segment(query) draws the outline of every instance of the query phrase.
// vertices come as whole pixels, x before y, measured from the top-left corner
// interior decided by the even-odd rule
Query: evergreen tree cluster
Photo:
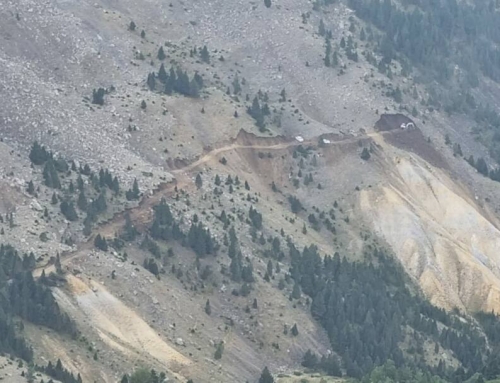
[[[323,356],[320,358],[310,350],[307,350],[303,357],[302,366],[314,371],[321,371],[331,376],[341,377],[342,373],[338,359],[335,355],[331,354],[327,356]]]
[[[79,372],[76,377],[62,365],[61,359],[58,359],[55,366],[49,360],[47,366],[41,368],[42,371],[49,376],[63,383],[83,383],[82,379]]]
[[[476,161],[472,155],[467,159],[468,163],[478,171],[478,173],[482,174],[483,176],[488,177],[492,180],[498,182],[500,182],[500,167],[495,168],[491,170],[487,163],[483,157],[479,157]]]
[[[153,369],[149,370],[145,368],[140,368],[136,370],[130,375],[124,375],[120,381],[120,383],[162,383],[168,381],[168,380],[164,372],[159,373]]]
[[[47,150],[44,146],[40,145],[37,141],[35,141],[32,146],[29,156],[30,161],[35,165],[42,165],[48,160],[53,158],[53,156],[51,152]]]
[[[262,229],[262,214],[257,211],[253,206],[250,206],[249,213],[249,217],[252,225],[255,229],[260,230]]]
[[[191,80],[188,74],[179,67],[176,69],[172,66],[167,74],[167,72],[163,63],[162,63],[157,74],[153,72],[148,74],[147,84],[150,90],[157,90],[169,95],[171,95],[175,92],[186,96],[195,98],[199,97],[200,91],[203,88],[204,84],[202,77],[196,72]]]
[[[11,245],[0,245],[0,289],[5,292],[0,302],[0,352],[10,353],[27,361],[31,361],[33,357],[33,352],[22,336],[18,333],[14,319],[15,315],[34,324],[45,326],[59,332],[67,333],[73,335],[76,331],[74,325],[66,314],[61,311],[49,288],[43,285],[42,281],[34,281],[31,271],[36,265],[35,257],[32,253],[21,258],[16,250]]]
[[[181,240],[184,238],[184,234],[180,228],[179,224],[175,220],[172,214],[169,206],[163,197],[159,204],[154,207],[154,219],[152,225],[150,229],[150,234],[153,239],[168,241],[172,239],[177,240]]]
[[[117,177],[115,176],[113,177],[111,173],[108,169],[100,169],[99,174],[99,184],[100,188],[104,188],[106,187],[110,190],[114,192],[116,194],[118,194],[120,190],[119,181]]]
[[[147,235],[146,235],[144,239],[141,244],[141,248],[142,248],[150,252],[155,258],[159,259],[161,256],[161,250],[157,242],[156,242]],[[146,270],[150,268],[145,266]]]
[[[67,220],[72,221],[77,221],[78,219],[78,215],[75,209],[74,203],[71,201],[63,201],[60,205],[60,209],[62,214],[64,215]]]
[[[411,368],[397,368],[393,361],[389,360],[384,364],[375,368],[372,372],[364,377],[361,382],[364,383],[397,383],[401,382],[412,383],[445,383],[447,382],[438,376],[437,376],[419,369]]]
[[[108,251],[108,243],[107,239],[99,234],[98,233],[94,239],[94,246],[100,250],[106,252]]]
[[[270,110],[267,101],[267,95],[262,96],[258,95],[253,98],[252,105],[247,108],[247,112],[255,121],[256,126],[258,127],[260,131],[265,131],[265,117],[270,115]],[[266,100],[262,102],[262,106],[261,103],[262,100]]]
[[[203,225],[197,218],[193,220],[186,235],[180,227],[180,223],[176,222],[171,212],[170,208],[165,199],[161,199],[161,203],[154,207],[154,219],[150,230],[150,234],[153,239],[160,239],[166,241],[173,239],[182,241],[182,243],[190,247],[195,252],[198,257],[204,257],[207,255],[215,255],[217,247],[217,243],[212,236],[210,230]]]
[[[245,284],[250,284],[254,282],[253,267],[251,263],[247,262],[244,264],[238,241],[234,227],[230,228],[229,235],[228,255],[231,260],[230,265],[231,280],[237,283],[243,282]],[[243,290],[247,290],[248,286]]]
[[[45,165],[43,171],[43,176],[45,185],[48,187],[56,189],[60,189],[61,185],[57,170],[56,169],[55,163],[53,159],[50,159],[45,162]]]
[[[61,200],[60,208],[63,215],[70,221],[77,221],[79,217],[75,207],[86,213],[84,221],[84,234],[89,236],[92,224],[97,220],[98,215],[107,210],[106,190],[110,190],[117,196],[120,192],[120,184],[118,178],[112,175],[108,169],[102,169],[97,173],[93,172],[88,164],[77,166],[74,161],[71,161],[71,167],[63,157],[54,158],[53,154],[37,142],[34,142],[30,151],[29,158],[34,165],[44,165],[43,170],[44,183],[48,187],[56,189],[65,189],[65,196],[60,199],[55,192],[52,197],[52,204],[56,204]],[[71,178],[68,185],[62,185],[59,173],[68,175],[72,172],[77,173],[76,187]],[[126,196],[134,199],[141,194],[135,181],[132,190],[127,191]],[[31,181],[28,187],[28,191],[34,192],[34,186]],[[92,186],[92,189],[85,186],[85,182],[83,176],[88,178],[88,184]],[[78,193],[76,200],[76,206],[72,194]],[[89,202],[89,197],[94,197],[91,202]]]
[[[134,179],[133,185],[132,188],[126,191],[126,199],[130,201],[134,200],[138,200],[140,197],[140,190],[139,188],[137,179]]]
[[[125,212],[125,224],[123,230],[119,236],[121,240],[128,242],[133,242],[137,237],[140,234],[136,227],[133,225],[129,212]]]
[[[453,0],[445,0],[437,2],[432,0],[405,0],[398,2],[387,0],[349,0],[348,4],[361,19],[372,24],[385,34],[376,38],[369,26],[368,41],[377,40],[379,53],[383,56],[379,62],[370,54],[366,56],[368,61],[377,66],[380,71],[392,77],[390,64],[395,57],[402,63],[402,74],[407,76],[411,69],[411,64],[419,68],[423,74],[420,79],[428,85],[429,98],[425,101],[434,108],[443,108],[448,113],[464,113],[473,117],[482,128],[489,128],[481,137],[484,144],[488,147],[493,158],[500,163],[500,141],[491,139],[500,127],[500,116],[490,104],[477,102],[470,89],[478,86],[481,74],[496,82],[500,82],[500,51],[498,47],[500,40],[500,14],[497,0],[490,0],[479,2],[464,2]],[[397,98],[402,95],[394,92],[392,97]],[[461,68],[460,73],[455,70],[456,66]],[[432,82],[437,82],[440,86],[435,86]]]
[[[380,47],[385,60],[388,64],[394,56],[395,52],[401,52],[413,62],[433,72],[436,80],[449,79],[452,74],[451,68],[457,63],[471,71],[479,71],[496,81],[500,81],[500,51],[494,45],[500,41],[500,31],[497,27],[500,23],[500,14],[496,10],[495,1],[489,1],[473,3],[457,2],[453,0],[446,0],[437,3],[431,0],[418,1],[414,0],[404,0],[403,5],[414,7],[412,11],[406,11],[390,0],[380,1],[356,0],[349,0],[349,6],[356,11],[357,16],[372,23],[378,28],[386,33]]]
[[[199,258],[200,257],[205,257],[206,255],[215,254],[215,244],[209,229],[204,227],[204,226],[201,222],[195,223],[193,222],[190,227],[187,237],[187,242]]]
[[[348,376],[359,378],[369,373],[375,368],[392,360],[398,368],[405,366],[418,369],[456,381],[463,381],[477,372],[482,372],[494,360],[484,337],[476,327],[431,305],[419,295],[412,294],[407,287],[409,283],[402,268],[380,250],[374,249],[365,263],[351,263],[337,254],[321,258],[315,246],[305,247],[301,252],[289,241],[289,252],[292,265],[290,272],[293,279],[303,292],[312,299],[311,313],[323,326],[327,332],[333,348],[342,358],[342,364]],[[462,366],[457,371],[441,362],[437,367],[428,366],[423,359],[406,355],[400,347],[405,337],[410,337],[418,344],[426,337],[441,345],[445,349],[451,350]]]
[[[288,198],[292,212],[295,214],[298,214],[303,208],[302,204],[298,198],[294,196],[290,195]]]
[[[143,267],[152,273],[153,275],[158,276],[160,272],[160,270],[157,263],[156,263],[155,259],[151,258],[146,258],[143,263]]]

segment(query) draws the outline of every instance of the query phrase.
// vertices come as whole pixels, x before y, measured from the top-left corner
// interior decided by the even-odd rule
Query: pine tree
[[[368,149],[366,148],[367,147],[363,148],[361,155],[360,154],[361,159],[365,160],[365,161],[369,160],[371,156]]]
[[[164,52],[163,47],[161,46],[158,51],[157,58],[161,61],[163,61],[166,57],[166,56]]]
[[[269,260],[267,266],[267,272],[271,278],[273,275],[273,264],[271,260]]]
[[[126,192],[126,199],[130,201],[131,200],[135,200],[139,199],[140,195],[140,190],[139,188],[137,179],[134,179],[133,187]]]
[[[224,343],[221,341],[217,346],[216,350],[214,354],[214,358],[215,360],[219,360],[223,357],[222,356],[224,349]]]
[[[304,355],[303,358],[302,363],[301,361],[302,366],[310,369],[314,369],[316,368],[318,363],[318,359],[316,355],[309,348]]]
[[[104,101],[105,89],[101,88],[96,89],[98,90],[94,89],[93,92],[92,99],[92,103],[98,105],[104,105]]]
[[[259,383],[274,383],[274,379],[269,370],[267,366],[263,369],[263,370],[259,379]]]
[[[279,102],[286,102],[286,92],[284,88],[283,88],[281,92],[280,93],[280,98]]]
[[[200,174],[198,173],[195,180],[195,184],[198,189],[202,189],[201,188],[203,184],[203,182]]]
[[[232,83],[233,87],[233,93],[235,94],[239,94],[241,91],[241,87],[238,76],[236,75]]]
[[[37,141],[35,141],[32,146],[29,156],[31,162],[35,165],[41,165],[43,164],[52,157],[51,153],[46,150],[45,147],[41,146]]]
[[[79,196],[78,194],[78,199],[77,204],[79,209],[83,211],[86,211],[88,206],[87,197],[85,196],[85,192],[82,190],[81,189]]]
[[[95,238],[94,242],[94,246],[99,249],[105,252],[109,251],[108,250],[108,246],[106,238],[101,236],[99,233]]]
[[[156,88],[156,77],[154,72],[148,74],[147,83],[148,86],[150,90],[154,91]]]
[[[60,260],[60,256],[59,253],[57,253],[55,263],[55,267],[56,271],[58,274],[62,274],[63,273],[62,269],[62,265]]]
[[[72,221],[76,221],[78,220],[78,216],[74,207],[74,206],[73,202],[71,202],[63,201],[60,206],[61,213],[64,215],[67,220]]]
[[[333,53],[331,64],[332,67],[337,67],[339,64],[339,59],[337,50],[336,49]]]
[[[128,28],[131,31],[135,31],[136,27],[136,25],[134,21],[131,21]]]
[[[115,176],[112,181],[112,185],[111,188],[114,193],[117,194],[120,192],[119,182],[117,177]]]
[[[361,28],[360,35],[360,39],[361,41],[365,41],[366,39],[366,34],[364,28]]]
[[[207,315],[211,315],[212,310],[211,309],[210,301],[208,300],[207,299],[205,306],[205,312]]]
[[[203,62],[208,63],[206,64],[210,63],[210,55],[206,45],[205,44],[201,51],[200,56]]]
[[[319,25],[318,32],[320,36],[324,36],[326,32],[325,27],[323,20],[324,19],[321,19]]]
[[[146,104],[145,100],[142,100],[141,105],[141,109],[145,110],[147,108],[147,104]]]
[[[272,4],[271,1],[272,0],[264,0],[264,3],[267,8],[270,8]]]
[[[162,63],[158,72],[158,78],[162,83],[166,83],[169,78],[169,77],[167,74],[163,63]]]
[[[292,294],[293,295],[291,295],[293,299],[300,299],[301,295],[301,291],[300,286],[297,282],[295,282],[293,287]]]
[[[477,171],[485,176],[488,176],[489,172],[488,166],[484,158],[480,157],[476,162],[476,166]]]
[[[297,324],[294,324],[291,330],[292,335],[294,336],[298,336],[299,332],[298,331]]]
[[[35,189],[34,184],[32,180],[31,179],[28,183],[27,189],[26,190],[30,195],[34,195],[35,191]]]
[[[144,30],[142,30],[141,33],[141,38],[143,38],[143,40],[146,36],[146,34]]]
[[[61,186],[58,174],[54,164],[54,160],[50,159],[45,164],[43,172],[44,181],[45,185],[51,188],[59,189],[62,187]]]
[[[331,65],[330,56],[332,52],[332,46],[330,42],[330,39],[326,39],[325,54],[325,66],[328,67]]]

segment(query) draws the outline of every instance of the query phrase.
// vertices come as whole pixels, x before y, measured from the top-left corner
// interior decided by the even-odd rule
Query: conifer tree
[[[99,88],[96,90],[95,88],[93,91],[92,99],[92,103],[98,105],[104,105],[104,99],[105,91],[103,88]]]
[[[212,310],[211,309],[210,301],[208,300],[207,299],[205,306],[205,312],[207,315],[211,315]]]
[[[61,186],[58,174],[54,165],[54,161],[51,159],[45,163],[45,166],[43,172],[44,181],[45,185],[51,188],[59,189],[62,187]]]
[[[36,141],[35,141],[32,146],[31,150],[30,151],[29,157],[32,163],[36,165],[40,165],[44,164],[47,160],[51,158],[51,153],[50,153],[42,146]]]
[[[219,360],[223,357],[222,356],[224,349],[224,344],[221,340],[217,346],[216,350],[214,354],[214,358],[215,360]]]
[[[148,86],[150,90],[154,91],[156,88],[156,77],[154,72],[148,74],[147,83]]]
[[[269,370],[267,366],[263,369],[263,370],[259,379],[259,383],[274,383],[274,379]]]
[[[205,44],[201,51],[200,56],[203,62],[208,63],[210,63],[210,55],[206,45]]]
[[[295,282],[293,287],[292,294],[292,298],[295,299],[300,299],[301,295],[301,291],[299,283]]]
[[[169,78],[169,77],[167,74],[163,63],[162,63],[158,72],[158,78],[162,83],[166,83]]]
[[[366,161],[369,160],[371,156],[368,149],[366,147],[364,148],[363,148],[362,152],[360,157],[362,157],[360,158]]]
[[[161,46],[158,51],[157,58],[161,61],[163,61],[166,57],[166,55],[165,55],[163,47]]]
[[[203,182],[200,174],[198,173],[195,180],[196,187],[200,190],[203,184]]]
[[[325,26],[323,20],[324,19],[320,19],[320,21],[318,29],[318,33],[320,36],[324,36],[326,32]]]
[[[60,206],[61,213],[64,215],[67,220],[72,221],[76,221],[78,220],[78,216],[74,207],[74,206],[73,202],[71,202],[63,201]]]
[[[126,196],[127,200],[135,200],[139,199],[140,195],[140,190],[139,188],[137,179],[134,179],[133,187],[126,192]]]
[[[35,191],[35,189],[34,184],[32,180],[31,179],[28,183],[27,189],[26,190],[30,195],[34,195]]]

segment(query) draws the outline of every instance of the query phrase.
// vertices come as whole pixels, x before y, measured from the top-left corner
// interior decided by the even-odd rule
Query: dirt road
[[[126,210],[117,214],[112,218],[96,227],[86,241],[80,242],[75,250],[61,254],[61,262],[65,263],[72,259],[86,254],[94,248],[93,243],[94,239],[97,234],[107,237],[112,237],[122,229],[125,223],[125,216],[128,212],[134,225],[139,229],[143,229],[145,224],[152,220],[153,209],[152,208],[160,202],[162,198],[169,197],[176,193],[176,188],[185,190],[195,186],[189,174],[195,169],[215,159],[221,154],[235,150],[247,149],[252,150],[265,150],[269,151],[278,150],[283,150],[291,147],[306,146],[318,146],[319,137],[300,142],[296,140],[278,143],[274,143],[274,138],[268,139],[272,142],[268,145],[260,143],[254,145],[246,143],[240,144],[237,140],[219,148],[212,149],[198,159],[191,163],[178,169],[170,170],[175,177],[174,181],[163,184],[149,196],[145,196],[137,206]],[[385,131],[365,134],[361,136],[347,138],[336,141],[331,141],[327,146],[348,144],[363,139],[390,134],[395,131]],[[44,268],[47,272],[53,271],[53,266],[46,264],[35,269],[34,275],[39,276]],[[264,138],[258,138],[259,141],[267,140]]]

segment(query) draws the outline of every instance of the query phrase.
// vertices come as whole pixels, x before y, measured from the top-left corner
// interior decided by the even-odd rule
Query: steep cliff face
[[[371,224],[375,231],[385,239],[410,275],[417,280],[425,293],[434,304],[450,309],[454,307],[470,310],[498,311],[500,307],[500,232],[497,220],[476,202],[475,198],[455,180],[450,177],[449,172],[432,165],[421,157],[408,153],[400,154],[395,157],[386,156],[381,163],[388,177],[386,181],[376,187],[363,190],[360,194],[359,203],[364,216]]]

